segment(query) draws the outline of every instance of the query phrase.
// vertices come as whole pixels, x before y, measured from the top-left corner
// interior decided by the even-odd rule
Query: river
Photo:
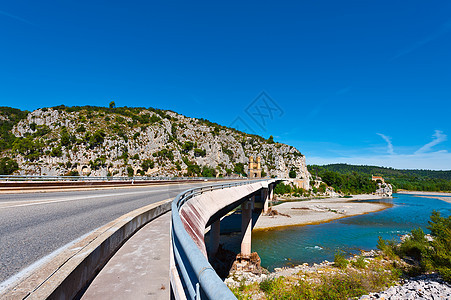
[[[317,225],[298,226],[276,230],[253,232],[252,241],[252,251],[256,251],[260,255],[262,262],[262,266],[271,271],[276,267],[295,265],[305,263],[319,263],[325,260],[333,261],[335,252],[340,249],[350,253],[357,253],[361,250],[370,250],[376,248],[378,236],[382,236],[385,239],[394,239],[399,241],[400,236],[409,233],[412,229],[421,227],[427,232],[426,228],[432,211],[436,210],[446,217],[451,215],[451,204],[437,199],[416,197],[412,195],[400,194],[394,194],[392,199],[377,200],[393,203],[393,206],[383,211],[336,220],[331,222]]]

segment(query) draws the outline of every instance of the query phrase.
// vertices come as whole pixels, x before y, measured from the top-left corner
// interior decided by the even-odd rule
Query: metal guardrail
[[[178,180],[182,181],[187,180],[222,180],[241,179],[234,177],[224,177],[220,178],[210,177],[153,177],[142,176],[130,177],[106,176],[57,176],[23,175],[0,175],[0,181],[157,181]]]
[[[209,262],[201,252],[198,247],[186,231],[181,220],[179,212],[183,205],[192,198],[205,192],[221,189],[244,185],[261,181],[268,180],[264,179],[262,180],[252,180],[229,183],[211,185],[206,187],[193,188],[179,194],[172,203],[172,222],[171,231],[173,252],[177,270],[185,290],[186,298],[193,299],[201,299],[201,295],[205,295],[209,299],[237,299],[234,295],[217,274]]]

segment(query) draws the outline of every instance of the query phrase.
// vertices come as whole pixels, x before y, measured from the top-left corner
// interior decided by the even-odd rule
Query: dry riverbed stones
[[[359,300],[385,299],[389,300],[414,299],[451,299],[451,285],[445,282],[436,274],[429,274],[423,275],[404,281],[406,282],[402,285],[391,287],[385,291],[378,293],[373,293],[360,297]]]

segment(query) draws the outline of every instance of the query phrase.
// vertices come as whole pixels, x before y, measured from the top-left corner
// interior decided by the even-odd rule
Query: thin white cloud
[[[435,130],[432,141],[426,144],[416,151],[411,150],[410,154],[399,154],[395,153],[391,142],[391,138],[380,133],[376,133],[380,136],[387,142],[387,154],[378,155],[374,155],[359,153],[349,153],[349,151],[338,151],[336,156],[330,157],[311,156],[306,153],[307,164],[314,164],[322,165],[326,164],[343,163],[357,165],[370,165],[387,167],[391,167],[399,169],[418,169],[441,170],[451,170],[451,153],[446,150],[432,151],[433,147],[447,140],[447,136],[441,130]]]
[[[405,49],[401,51],[390,60],[395,60],[414,51],[419,48],[433,41],[450,32],[451,30],[451,19],[443,23],[438,30],[437,30],[421,40],[417,41],[416,43]]]
[[[383,134],[379,133],[376,134],[378,135],[384,139],[387,143],[387,152],[391,155],[395,154],[393,145],[391,141],[391,138]]]
[[[415,154],[418,154],[430,152],[432,147],[433,147],[438,144],[447,140],[447,135],[443,134],[443,132],[439,130],[435,130],[435,132],[433,135],[433,140],[430,142],[426,144],[416,151]]]
[[[34,26],[34,24],[27,20],[22,18],[15,15],[13,15],[4,11],[1,11],[0,9],[0,14],[6,16],[20,21]]]

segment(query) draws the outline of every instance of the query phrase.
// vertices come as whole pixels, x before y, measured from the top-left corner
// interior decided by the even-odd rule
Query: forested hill
[[[384,167],[360,165],[338,164],[331,164],[322,166],[314,165],[309,165],[308,168],[312,175],[316,175],[317,172],[320,177],[324,171],[330,171],[342,174],[350,174],[355,173],[369,178],[373,175],[381,176],[388,182],[395,186],[395,188],[401,189],[423,191],[451,191],[451,171],[418,170],[388,168]]]

